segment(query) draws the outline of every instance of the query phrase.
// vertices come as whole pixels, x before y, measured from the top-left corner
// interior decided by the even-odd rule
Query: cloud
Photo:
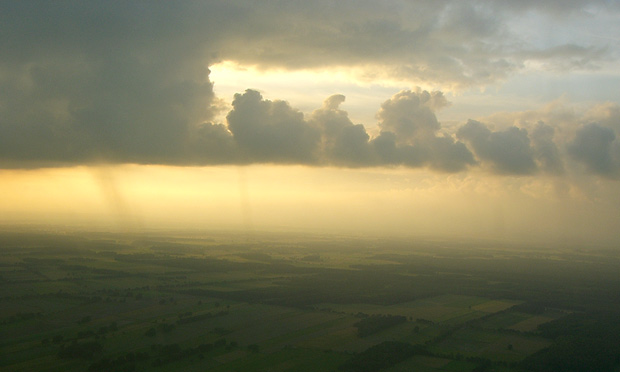
[[[152,8],[139,3],[71,2],[55,3],[20,3],[3,3],[0,11],[3,37],[0,45],[5,52],[0,59],[0,156],[4,164],[28,163],[32,165],[88,163],[97,161],[176,164],[184,162],[184,152],[192,127],[211,119],[217,110],[212,84],[209,80],[205,53],[191,26],[184,26],[177,31],[174,26],[180,24],[189,6]],[[174,25],[165,22],[174,19]]]
[[[601,175],[609,177],[616,177],[620,168],[620,145],[616,140],[616,136],[613,130],[595,123],[591,123],[583,126],[578,130],[574,139],[568,146],[568,151],[572,158],[584,165],[588,171]]]
[[[441,127],[435,115],[434,111],[448,105],[448,102],[441,92],[437,92],[429,93],[418,88],[416,91],[401,91],[388,100],[383,103],[377,117],[380,121],[379,126],[384,131],[390,131],[394,133],[403,141],[412,141],[420,137],[424,137],[433,136],[436,131]]]
[[[312,112],[307,118],[284,101],[265,100],[259,92],[252,90],[234,96],[233,108],[226,117],[231,137],[229,139],[221,127],[217,127],[222,140],[234,144],[226,147],[227,151],[238,150],[238,162],[257,162],[288,163],[355,167],[389,166],[426,167],[445,172],[458,172],[475,163],[472,154],[463,143],[457,142],[450,136],[438,132],[441,127],[433,111],[449,104],[441,92],[429,92],[418,89],[414,91],[401,91],[385,102],[377,115],[382,130],[379,136],[372,139],[362,124],[353,124],[345,111],[339,108],[346,98],[342,95],[332,95],[325,100],[322,107]]]
[[[620,132],[620,106],[618,103],[606,102],[605,103],[597,104],[592,107],[588,110],[584,116],[584,121],[591,123],[597,123],[603,126],[611,128],[617,133]]]
[[[339,165],[358,166],[375,166],[375,156],[369,143],[369,136],[362,124],[355,125],[344,127],[335,140],[334,146],[331,151],[332,158],[334,163]]]
[[[403,163],[403,157],[401,149],[397,148],[397,138],[395,133],[391,132],[382,131],[378,136],[373,139],[371,143],[374,150],[378,156],[380,160],[380,164],[387,165],[393,164],[394,165]]]
[[[526,2],[517,6],[506,1],[420,1],[410,2],[397,0],[388,2],[361,1],[351,2],[318,1],[296,4],[275,2],[261,5],[243,26],[252,28],[253,34],[243,35],[233,31],[229,43],[222,45],[221,57],[245,64],[292,69],[323,68],[330,66],[353,66],[361,68],[364,72],[358,77],[373,80],[387,78],[414,83],[440,84],[445,87],[458,88],[491,84],[501,81],[524,69],[527,64],[536,64],[559,70],[589,68],[610,56],[604,42],[590,38],[581,43],[571,43],[561,37],[546,39],[544,43],[532,43],[524,31],[538,31],[538,37],[549,28],[556,30],[553,35],[575,34],[575,26],[564,21],[557,14],[571,14],[589,11],[608,11],[606,4],[576,1],[563,3],[559,6],[552,2]],[[531,14],[544,16],[545,26],[535,24],[536,29],[532,30],[527,21],[531,21]],[[580,25],[583,32],[589,31],[588,25]]]
[[[319,131],[305,121],[302,113],[294,109],[285,101],[272,101],[263,99],[259,92],[252,90],[246,90],[245,94],[236,94],[232,103],[233,109],[227,116],[228,127],[245,158],[250,162],[265,162],[309,164],[316,162],[318,148],[320,137]]]
[[[329,165],[352,167],[392,166],[427,167],[444,172],[458,172],[475,163],[472,154],[463,143],[457,142],[450,136],[439,132],[441,127],[433,111],[449,104],[441,92],[429,92],[418,89],[398,93],[384,103],[377,115],[382,131],[376,138],[371,138],[363,124],[353,124],[345,111],[339,108],[346,98],[342,95],[332,95],[325,100],[322,107],[314,111],[307,117],[284,101],[264,99],[258,91],[248,90],[242,94],[236,94],[230,111],[227,116],[228,131],[221,125],[208,124],[201,130],[205,137],[197,139],[196,143],[205,142],[203,155],[229,153],[232,162],[247,163],[264,162],[288,164]]]
[[[243,160],[239,148],[227,126],[222,124],[204,123],[194,129],[187,147],[186,148],[185,158],[188,164],[196,165],[235,164],[240,164]]]
[[[607,48],[590,46],[588,47],[572,44],[563,44],[540,50],[531,50],[523,52],[523,59],[528,60],[537,61],[546,69],[550,70],[565,71],[575,70],[596,69],[599,67],[598,63],[607,60]]]
[[[436,117],[435,111],[450,105],[442,93],[437,91],[433,92],[424,91],[418,88],[414,91],[401,91],[382,104],[377,116],[381,133],[372,142],[383,164],[404,164],[411,167],[428,166],[434,169],[447,172],[458,172],[475,163],[471,153],[462,142],[455,142],[453,138],[445,134],[439,134],[441,126]]]
[[[469,166],[475,165],[475,160],[470,150],[461,142],[455,142],[453,138],[445,135],[432,138],[429,147],[429,155],[428,162],[431,169],[434,169],[447,172],[456,172],[464,170]]]
[[[553,1],[525,2],[515,5],[508,1],[438,1],[422,0],[413,2],[398,0],[378,3],[370,0],[352,1],[323,0],[310,2],[279,1],[255,3],[228,0],[192,1],[170,1],[158,3],[112,2],[97,0],[41,3],[3,2],[0,6],[3,39],[0,43],[1,49],[14,51],[8,56],[3,52],[3,60],[18,65],[26,61],[36,64],[41,59],[63,56],[72,59],[82,58],[88,64],[125,57],[146,62],[162,61],[166,64],[202,58],[203,63],[231,60],[264,68],[323,68],[333,66],[354,66],[362,68],[365,76],[388,77],[415,82],[439,83],[445,86],[478,86],[496,82],[520,70],[526,61],[541,61],[559,66],[570,55],[570,68],[606,58],[605,44],[589,40],[590,45],[551,40],[547,45],[532,47],[518,26],[529,14],[561,14],[594,11],[617,12],[618,8],[602,2],[581,1],[563,2],[560,7]],[[559,33],[576,31],[559,19],[551,18],[549,26]]]
[[[469,120],[466,124],[458,129],[457,137],[467,142],[473,149],[477,157],[481,160],[489,163],[494,171],[503,174],[511,174],[524,175],[533,173],[538,169],[533,158],[533,152],[530,146],[530,141],[526,130],[512,126],[503,131],[493,132],[480,122],[473,120]]]
[[[314,111],[309,117],[309,121],[314,127],[318,128],[321,134],[321,144],[324,162],[344,166],[370,166],[375,165],[376,157],[369,143],[370,137],[366,131],[365,127],[361,124],[354,125],[349,118],[347,112],[340,109],[339,107],[345,100],[345,95],[337,94],[329,97],[323,102],[323,107]]]
[[[539,121],[530,134],[533,156],[541,170],[547,173],[556,174],[562,174],[564,171],[564,167],[558,147],[553,140],[554,132],[555,132],[554,128],[540,121]]]
[[[570,1],[559,7],[554,2],[464,1],[370,1],[265,2],[260,4],[233,0],[142,2],[116,2],[90,0],[59,2],[0,2],[0,157],[0,168],[88,164],[98,162],[154,164],[243,164],[261,162],[348,166],[394,166],[425,167],[446,172],[459,172],[476,165],[475,157],[498,173],[531,174],[539,170],[559,174],[569,158],[604,176],[616,166],[616,142],[604,128],[618,129],[618,105],[599,106],[588,114],[600,127],[583,127],[567,148],[557,137],[566,136],[553,121],[538,118],[545,123],[536,129],[515,127],[493,133],[484,124],[466,124],[459,132],[458,140],[445,132],[435,114],[449,104],[441,91],[404,90],[384,102],[377,115],[381,134],[372,138],[362,124],[352,123],[346,111],[340,109],[344,96],[334,95],[307,117],[283,100],[266,100],[255,89],[236,95],[226,123],[214,122],[223,105],[215,96],[208,66],[226,59],[264,69],[343,68],[359,71],[368,79],[391,78],[407,83],[426,82],[447,88],[491,85],[523,69],[527,62],[547,63],[562,69],[584,69],[614,56],[614,45],[601,43],[572,43],[553,39],[532,47],[520,33],[519,22],[534,14],[573,14],[603,9],[616,15],[619,7],[600,2]],[[609,152],[597,153],[590,143],[597,143]],[[559,17],[548,26],[566,26]]]
[[[537,172],[557,176],[582,175],[580,170],[587,170],[590,174],[614,179],[620,170],[620,145],[616,136],[620,128],[620,106],[616,103],[608,102],[580,108],[576,105],[570,105],[567,99],[563,98],[544,105],[538,109],[519,112],[499,112],[478,120],[472,120],[458,129],[456,137],[464,141],[476,154],[482,165],[500,174],[533,174]],[[498,139],[505,136],[503,144]],[[515,164],[508,163],[508,159]]]

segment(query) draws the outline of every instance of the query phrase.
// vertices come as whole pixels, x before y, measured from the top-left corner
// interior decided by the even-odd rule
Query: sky
[[[227,228],[249,232],[259,229],[291,229],[364,235],[469,237],[546,244],[618,245],[620,225],[620,1],[511,1],[507,0],[343,1],[102,1],[0,1],[0,211],[0,223],[66,225],[142,230],[152,228]]]

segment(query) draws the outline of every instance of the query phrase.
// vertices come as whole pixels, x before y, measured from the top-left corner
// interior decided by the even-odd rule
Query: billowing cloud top
[[[208,65],[225,60],[267,68],[325,68],[346,66],[360,68],[368,79],[389,78],[456,88],[490,84],[535,65],[555,71],[585,70],[604,66],[618,59],[618,51],[602,41],[605,37],[572,39],[559,32],[552,38],[530,40],[527,30],[518,25],[546,17],[561,26],[578,16],[595,26],[596,22],[582,15],[619,14],[620,8],[616,2],[592,1],[548,2],[518,1],[354,1],[271,2],[221,1],[114,2],[94,1],[56,2],[1,2],[0,10],[0,168],[86,164],[96,162],[175,164],[185,165],[271,163],[346,166],[351,167],[382,166],[426,167],[444,172],[457,172],[476,166],[501,174],[561,173],[579,167],[602,176],[615,178],[620,168],[620,147],[616,133],[620,128],[618,105],[612,103],[567,123],[579,127],[567,138],[561,124],[541,118],[492,128],[491,123],[469,120],[451,134],[439,122],[435,113],[450,104],[440,91],[405,90],[384,101],[377,113],[379,133],[372,137],[363,125],[353,123],[339,105],[346,99],[341,95],[329,96],[321,107],[306,116],[283,100],[266,100],[258,91],[248,90],[235,96],[224,124],[212,122],[221,108],[209,77]]]

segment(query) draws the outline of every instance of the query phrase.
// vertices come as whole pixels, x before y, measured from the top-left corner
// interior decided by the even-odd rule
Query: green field
[[[413,319],[423,319],[438,323],[452,323],[457,324],[484,316],[490,313],[495,313],[509,308],[520,303],[520,301],[506,300],[499,301],[469,296],[447,294],[429,298],[394,305],[386,306],[367,304],[321,304],[318,308],[352,314],[364,313],[369,315],[378,314],[401,315]]]
[[[308,371],[351,370],[355,358],[396,358],[382,369],[386,371],[525,371],[532,367],[529,361],[547,357],[548,351],[563,350],[563,332],[611,332],[617,324],[599,314],[619,309],[612,294],[618,288],[615,273],[609,266],[591,268],[597,274],[577,287],[566,288],[572,262],[559,260],[556,250],[546,261],[539,258],[525,276],[520,265],[527,256],[485,246],[482,252],[495,252],[500,261],[471,258],[466,264],[448,257],[466,255],[459,247],[437,248],[432,243],[330,240],[322,237],[293,241],[291,236],[268,235],[249,241],[220,234],[209,237],[186,237],[175,235],[75,234],[33,236],[8,232],[0,235],[0,371]],[[394,344],[408,351],[402,358],[377,354],[380,346]],[[377,325],[365,335],[359,332],[363,320]],[[503,265],[512,256],[514,265]],[[374,253],[377,246],[382,246],[381,254]],[[444,256],[436,254],[446,248]]]

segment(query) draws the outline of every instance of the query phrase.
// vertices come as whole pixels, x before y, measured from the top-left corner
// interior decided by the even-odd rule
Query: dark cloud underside
[[[469,121],[453,136],[443,129],[435,113],[449,104],[441,92],[410,90],[398,93],[381,104],[377,115],[380,133],[372,138],[363,125],[351,122],[346,111],[339,108],[345,96],[331,95],[321,108],[306,116],[283,100],[266,100],[254,89],[236,95],[225,124],[213,123],[220,109],[207,66],[225,59],[268,68],[364,67],[370,79],[386,77],[460,87],[490,84],[516,73],[529,61],[547,65],[554,70],[588,69],[611,57],[604,47],[566,43],[532,47],[504,23],[510,13],[527,14],[528,10],[569,15],[594,3],[570,1],[556,11],[537,2],[439,1],[364,1],[268,2],[218,1],[114,2],[93,0],[53,2],[19,1],[0,4],[0,168],[86,164],[98,162],[196,165],[266,163],[325,165],[353,167],[384,166],[426,167],[443,172],[458,172],[480,165],[495,173],[525,175],[541,172],[561,174],[570,160],[597,174],[613,178],[619,166],[617,106],[611,107],[608,115],[582,127],[567,146],[557,141],[554,128],[542,123],[533,129],[513,127],[495,130],[480,122]]]
[[[572,158],[581,163],[591,172],[606,176],[616,176],[620,168],[620,144],[616,140],[616,136],[613,130],[595,123],[584,126],[578,130],[574,140],[568,144],[568,151]]]

